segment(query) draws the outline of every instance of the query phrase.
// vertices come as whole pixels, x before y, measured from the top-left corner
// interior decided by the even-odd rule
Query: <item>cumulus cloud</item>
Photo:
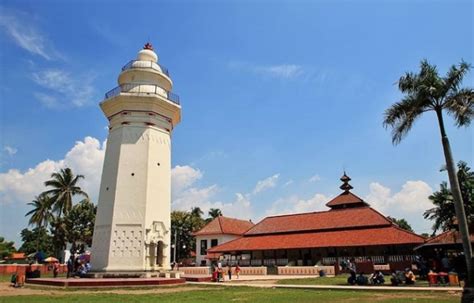
[[[32,18],[26,14],[16,11],[10,10],[0,7],[0,27],[12,40],[18,46],[32,54],[37,55],[47,60],[52,60],[62,58],[62,55],[55,49],[50,41],[37,29],[33,25],[28,23]]]
[[[369,188],[370,190],[365,199],[370,205],[384,214],[390,216],[397,218],[405,218],[417,232],[429,232],[432,222],[423,219],[423,212],[433,207],[432,202],[427,198],[432,194],[433,190],[428,184],[420,180],[416,181],[407,181],[402,187],[400,191],[393,193],[391,189],[377,182],[370,183]]]
[[[325,204],[329,201],[329,197],[319,193],[315,193],[312,197],[308,199],[304,199],[294,195],[284,198],[277,199],[266,212],[266,215],[272,215],[287,214],[296,213],[317,211],[324,210],[328,210]]]
[[[95,94],[95,90],[92,84],[94,79],[94,77],[90,75],[73,76],[67,71],[60,69],[46,69],[44,70],[32,73],[31,77],[34,82],[46,90],[47,93],[43,92],[38,92],[34,93],[35,97],[46,107],[51,108],[59,108],[71,106],[76,107],[81,107],[87,105],[92,104]]]
[[[280,174],[274,174],[274,175],[264,179],[258,181],[252,193],[255,194],[259,193],[268,189],[275,187],[279,178]]]
[[[97,201],[98,192],[105,149],[104,144],[101,145],[97,139],[91,137],[87,137],[82,141],[78,141],[70,151],[65,155],[64,159],[55,161],[51,160],[46,160],[23,172],[17,169],[11,169],[4,173],[0,173],[0,203],[28,203],[37,195],[45,190],[44,182],[49,179],[52,173],[57,171],[62,168],[70,167],[74,173],[84,175],[85,179],[80,181],[80,186],[87,192],[88,192],[93,200]]]

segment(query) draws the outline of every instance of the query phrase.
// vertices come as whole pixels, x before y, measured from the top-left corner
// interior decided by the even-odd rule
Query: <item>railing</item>
[[[123,85],[116,87],[105,94],[105,99],[108,99],[118,95],[122,92],[124,93],[141,94],[149,94],[162,95],[162,92],[165,92],[167,96],[166,97],[168,100],[176,104],[180,105],[180,99],[178,95],[170,92],[167,92],[162,88],[156,85],[142,84],[123,84]]]
[[[340,262],[344,260],[348,261],[354,258],[356,262],[364,262],[371,261],[375,264],[384,264],[392,262],[409,261],[416,261],[416,255],[390,255],[388,256],[362,256],[352,257],[346,256],[338,257],[339,261]],[[336,257],[323,257],[322,260],[322,264],[327,265],[332,265],[336,264]]]
[[[122,71],[135,68],[149,68],[163,73],[167,76],[170,77],[169,72],[167,68],[159,64],[152,61],[151,61],[132,60],[122,67]],[[140,63],[135,64],[133,63],[138,62]]]

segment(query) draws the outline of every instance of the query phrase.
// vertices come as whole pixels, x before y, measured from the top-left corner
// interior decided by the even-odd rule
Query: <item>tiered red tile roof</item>
[[[360,229],[352,229],[333,231],[313,232],[305,233],[303,232],[297,233],[270,235],[252,236],[250,237],[246,236],[209,249],[208,251],[213,253],[222,252],[260,250],[285,249],[316,248],[325,247],[342,247],[359,246],[382,245],[411,244],[418,244],[423,242],[423,238],[413,233],[410,233],[393,225],[384,227]]]
[[[252,227],[255,225],[252,222],[244,220],[242,220],[221,216],[219,216],[210,222],[201,229],[193,234],[194,236],[211,235],[225,234],[236,235],[242,235]]]
[[[424,242],[424,238],[414,233],[402,229],[380,213],[370,207],[361,199],[348,191],[353,188],[347,182],[351,179],[345,175],[340,179],[345,183],[340,187],[345,191],[327,204],[333,209],[326,211],[267,217],[244,233],[243,237],[209,249],[209,253],[258,250],[329,247],[339,247],[383,245],[420,244]]]
[[[271,216],[264,219],[244,234],[247,236],[265,234],[286,233],[291,232],[318,231],[333,230],[349,228],[373,227],[376,226],[380,227],[392,225],[391,221],[370,207],[363,207],[359,208],[354,208],[325,211],[277,216]]]

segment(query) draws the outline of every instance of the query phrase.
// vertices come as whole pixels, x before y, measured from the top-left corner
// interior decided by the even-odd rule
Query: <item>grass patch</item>
[[[82,303],[90,302],[99,303],[106,302],[129,303],[142,302],[146,303],[151,302],[167,303],[232,302],[284,303],[291,302],[298,303],[321,302],[341,303],[346,302],[366,302],[399,303],[413,301],[424,303],[444,303],[459,302],[460,295],[451,293],[409,292],[355,291],[329,290],[272,289],[267,289],[244,287],[223,287],[217,288],[187,291],[185,287],[180,292],[148,294],[134,294],[132,288],[129,293],[120,294],[100,292],[86,293],[61,293],[53,295],[35,295],[34,300],[29,296],[0,297],[0,302],[11,303],[9,302],[42,303],[69,302]]]
[[[290,279],[286,279],[280,280],[276,283],[287,285],[337,285],[348,286],[347,280],[349,276],[348,274],[339,275],[334,277],[320,277],[312,278]],[[409,286],[420,287],[428,287],[429,285],[427,281],[421,280],[417,280],[415,284]],[[386,280],[384,285],[390,286],[390,276],[386,276],[385,279]],[[401,285],[397,287],[404,287],[404,285]]]

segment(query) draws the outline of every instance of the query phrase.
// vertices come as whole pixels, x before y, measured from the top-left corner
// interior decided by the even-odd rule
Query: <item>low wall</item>
[[[267,268],[265,267],[240,267],[241,269],[240,275],[267,275]]]
[[[208,267],[179,267],[178,271],[182,272],[187,275],[210,275],[210,268]]]
[[[327,274],[325,275],[335,275],[335,271],[334,266],[287,266],[283,267],[278,267],[278,275],[312,275],[319,276],[319,271],[322,270]]]
[[[0,264],[0,275],[11,275],[14,273],[21,274],[25,274],[26,270],[29,266],[28,264]],[[38,270],[40,271],[42,275],[49,273],[52,273],[52,267],[47,265],[41,264],[32,264],[31,267],[32,271]],[[59,273],[66,273],[67,271],[67,266],[65,265],[60,265],[59,269]]]

